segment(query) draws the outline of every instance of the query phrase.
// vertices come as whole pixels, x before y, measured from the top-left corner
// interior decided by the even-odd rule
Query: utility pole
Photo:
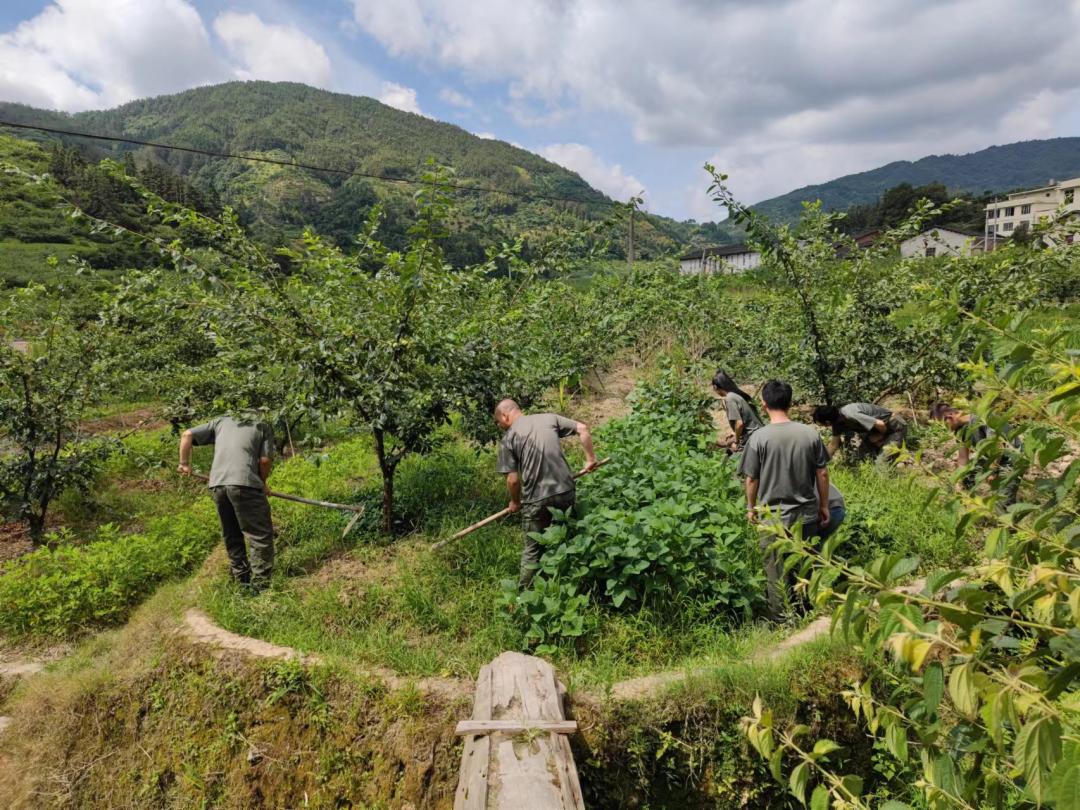
[[[631,273],[633,271],[634,255],[634,217],[638,206],[643,204],[643,199],[644,189],[636,195],[631,197],[629,203],[628,252],[627,250],[628,269]]]

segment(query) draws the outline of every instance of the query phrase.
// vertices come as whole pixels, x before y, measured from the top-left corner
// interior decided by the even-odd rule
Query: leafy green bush
[[[1060,809],[1080,807],[1080,535],[1076,524],[1080,462],[1073,449],[1080,441],[1080,372],[1073,352],[1061,348],[1064,335],[1054,328],[1022,334],[1023,319],[989,317],[997,302],[969,311],[953,296],[937,305],[933,314],[964,325],[965,331],[992,336],[964,366],[981,395],[973,412],[1002,436],[1006,422],[1020,441],[1010,452],[1011,465],[1001,475],[988,475],[1003,453],[1002,439],[985,439],[974,448],[974,461],[951,476],[939,476],[938,501],[961,512],[957,527],[980,526],[985,542],[974,566],[930,572],[919,592],[899,587],[918,566],[920,559],[893,553],[859,566],[839,555],[832,539],[818,549],[793,538],[777,539],[787,566],[803,578],[815,606],[834,609],[834,631],[851,640],[869,662],[869,674],[843,693],[856,718],[883,741],[895,771],[909,773],[907,801],[930,810],[1047,806]],[[869,809],[873,805],[862,781],[830,756],[841,747],[827,738],[810,744],[806,725],[784,726],[757,700],[743,723],[750,742],[799,801],[816,808]],[[953,487],[976,468],[989,489],[988,497]],[[1024,474],[1037,479],[1022,488],[1022,501],[1013,504],[1009,486]],[[894,800],[885,805],[900,810],[912,806]],[[794,766],[784,781],[784,759]]]
[[[761,595],[761,573],[754,541],[744,517],[741,489],[728,458],[709,451],[713,431],[707,416],[707,402],[694,387],[669,368],[654,383],[641,385],[632,398],[632,414],[607,426],[601,435],[613,461],[601,472],[582,480],[579,498],[581,516],[565,514],[538,538],[547,547],[531,590],[518,594],[508,584],[506,597],[529,624],[528,638],[547,641],[584,634],[586,607],[592,602],[625,611],[649,608],[661,618],[690,610],[699,615],[726,614],[735,619],[749,619]]]
[[[152,593],[162,581],[188,572],[203,559],[218,537],[217,523],[209,500],[201,500],[189,510],[152,521],[144,532],[121,536],[117,528],[110,525],[101,528],[94,542],[82,546],[60,545],[55,548],[42,547],[0,568],[0,631],[11,635],[70,636],[87,627],[115,624],[124,620],[135,605]]]

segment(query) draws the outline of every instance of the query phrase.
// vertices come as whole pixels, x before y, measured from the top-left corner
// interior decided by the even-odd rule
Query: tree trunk
[[[36,548],[41,546],[44,540],[46,521],[45,513],[39,514],[32,513],[27,516],[27,523],[30,535],[32,545]]]
[[[385,444],[385,434],[381,429],[374,430],[375,448],[383,483],[382,521],[384,531],[388,534],[392,534],[393,527],[394,476],[396,463],[387,456]]]

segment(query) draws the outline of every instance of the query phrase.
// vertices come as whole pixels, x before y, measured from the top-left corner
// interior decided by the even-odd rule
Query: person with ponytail
[[[717,371],[712,380],[713,389],[724,403],[729,424],[734,435],[727,445],[730,452],[741,452],[752,434],[762,427],[762,423],[752,403],[751,397],[738,386],[723,369]]]

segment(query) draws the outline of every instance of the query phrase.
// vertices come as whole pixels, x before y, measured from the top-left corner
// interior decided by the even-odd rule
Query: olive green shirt
[[[556,495],[574,491],[575,487],[573,475],[562,451],[560,439],[577,434],[577,422],[549,412],[519,416],[506,431],[499,445],[497,457],[497,471],[501,474],[518,473],[521,480],[523,504],[535,503]]]
[[[828,466],[828,456],[825,446],[817,430],[805,424],[794,422],[765,425],[756,431],[750,439],[740,461],[739,474],[758,481],[757,504],[779,513],[782,523],[789,528],[796,523],[812,523],[818,520],[819,506],[817,483],[817,470]]]
[[[874,428],[876,420],[880,420],[888,424],[893,415],[892,411],[881,406],[869,403],[851,403],[840,407],[840,413],[845,418],[846,426],[845,432],[856,432],[862,434],[870,433]]]
[[[762,422],[748,401],[735,392],[729,392],[724,396],[724,401],[729,424],[733,432],[737,422],[742,421],[744,425],[744,431],[741,444],[744,444],[755,431],[762,427]]]
[[[273,458],[274,446],[273,433],[269,426],[262,422],[240,422],[230,416],[222,416],[191,429],[194,446],[214,444],[214,455],[208,484],[210,488],[222,486],[240,486],[262,489],[264,484],[259,474],[259,462],[261,458]]]

